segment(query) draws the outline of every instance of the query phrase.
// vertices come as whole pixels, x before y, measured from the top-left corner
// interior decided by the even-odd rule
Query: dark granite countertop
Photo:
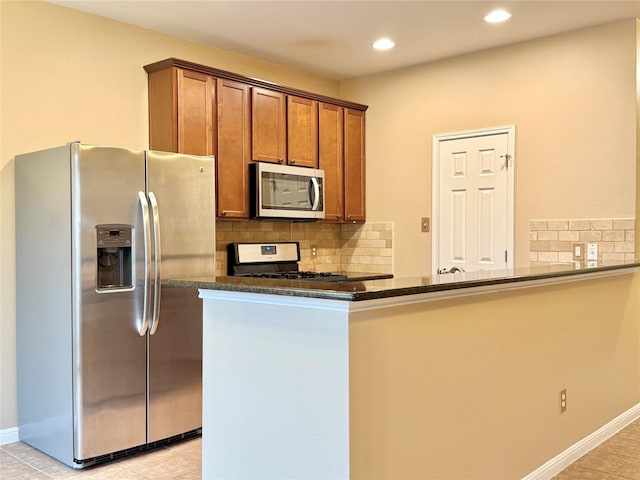
[[[560,264],[503,270],[448,274],[433,276],[424,276],[393,278],[359,281],[333,282],[234,277],[175,279],[167,281],[170,286],[191,287],[202,289],[303,297],[352,301],[360,301],[437,292],[442,292],[477,287],[503,285],[537,280],[558,279],[596,274],[614,273],[618,270],[640,267],[640,262],[621,262],[587,268],[578,268],[573,264]]]
[[[393,278],[393,274],[385,274],[375,273],[359,272],[343,271],[333,272],[334,273],[340,275],[346,276],[350,282],[357,281],[363,281],[385,279],[389,279]]]

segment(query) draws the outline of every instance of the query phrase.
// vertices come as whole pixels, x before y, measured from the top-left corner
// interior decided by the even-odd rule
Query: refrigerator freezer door
[[[197,276],[213,276],[215,272],[215,231],[214,158],[190,156],[172,153],[147,152],[147,186],[149,195],[156,198],[160,237],[159,269],[161,289],[159,315],[149,337],[149,424],[148,441],[152,442],[202,427],[202,306],[195,289],[172,288],[165,284],[168,279],[187,278]]]
[[[141,336],[144,284],[144,259],[142,215],[137,192],[145,190],[145,155],[143,150],[84,145],[71,143],[72,206],[73,331],[74,341],[74,421],[75,425],[74,458],[84,460],[146,443],[146,336]],[[110,235],[103,225],[118,225],[131,233],[131,280],[123,286],[97,289],[97,225],[102,237]],[[118,228],[114,227],[112,235],[118,236]]]

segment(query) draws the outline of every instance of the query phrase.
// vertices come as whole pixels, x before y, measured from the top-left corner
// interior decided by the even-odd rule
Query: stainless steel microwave
[[[259,162],[250,165],[251,201],[251,218],[272,218],[310,220],[324,219],[324,170]]]

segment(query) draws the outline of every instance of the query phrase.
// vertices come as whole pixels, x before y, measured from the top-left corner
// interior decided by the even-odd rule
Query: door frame
[[[447,141],[468,138],[501,134],[507,134],[508,163],[507,180],[507,268],[513,268],[514,262],[515,187],[515,138],[516,128],[514,124],[500,126],[481,128],[433,135],[432,146],[432,260],[432,275],[436,277],[440,261],[439,256],[440,213],[440,203],[439,199],[440,191],[440,147],[442,142]]]

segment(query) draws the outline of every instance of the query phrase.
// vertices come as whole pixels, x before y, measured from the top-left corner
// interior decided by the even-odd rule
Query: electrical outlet
[[[563,389],[560,393],[560,413],[562,413],[566,412],[567,408],[567,393],[566,389]]]
[[[597,261],[598,259],[598,244],[596,243],[588,243],[586,247],[587,249],[587,260],[592,261]]]
[[[317,257],[317,246],[315,245],[311,245],[311,257]]]

